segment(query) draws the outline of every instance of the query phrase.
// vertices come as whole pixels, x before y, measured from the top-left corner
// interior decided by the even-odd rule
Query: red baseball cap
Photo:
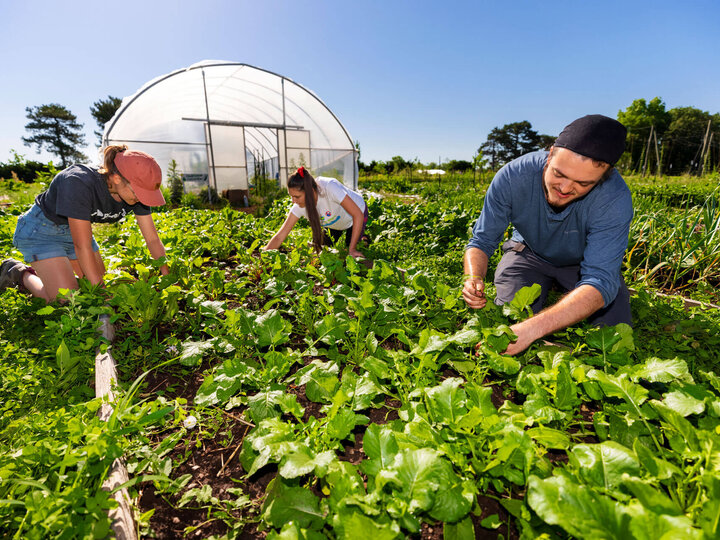
[[[121,175],[130,182],[131,186],[139,201],[148,206],[161,206],[165,204],[165,200],[160,189],[162,178],[160,167],[154,158],[145,152],[134,150],[126,150],[115,155],[114,163]]]

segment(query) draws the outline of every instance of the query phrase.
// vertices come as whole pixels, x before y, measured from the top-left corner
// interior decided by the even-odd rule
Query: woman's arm
[[[151,214],[146,215],[136,215],[135,217],[139,228],[144,238],[151,256],[155,259],[158,259],[166,255],[165,247],[160,239]],[[169,275],[169,267],[164,263],[160,268],[161,275]]]
[[[360,239],[361,234],[364,222],[364,213],[352,199],[347,194],[343,199],[340,204],[351,216],[353,220],[351,239],[348,248],[348,254],[354,257],[361,257],[363,256],[361,252],[357,251],[356,246]]]
[[[72,218],[68,218],[69,226],[75,250],[80,268],[87,279],[94,285],[102,283],[104,275],[104,270],[101,258],[95,256],[92,246],[92,229],[90,221]]]
[[[271,250],[278,249],[287,237],[294,226],[300,219],[291,212],[290,212],[283,224],[276,234],[271,238],[267,245],[263,247],[263,250]]]

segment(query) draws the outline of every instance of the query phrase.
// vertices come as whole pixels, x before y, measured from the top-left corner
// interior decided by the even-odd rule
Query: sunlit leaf
[[[198,365],[207,352],[213,349],[214,341],[212,340],[208,340],[206,341],[187,341],[182,344],[182,350],[179,359],[181,364],[188,366],[194,366]]]
[[[642,378],[652,382],[659,382],[668,383],[674,381],[692,382],[692,377],[690,376],[686,362],[677,358],[671,360],[667,359],[654,358],[650,358],[642,364],[633,368],[632,373],[633,379]]]
[[[640,465],[634,451],[614,441],[605,441],[598,444],[579,444],[573,447],[569,454],[570,462],[575,468],[578,475],[589,483],[607,490],[615,489],[619,486],[624,474],[636,477],[640,475]]]
[[[266,500],[263,506],[263,519],[276,528],[280,528],[288,522],[293,521],[303,528],[315,526],[319,527],[325,517],[319,507],[319,499],[306,488],[286,486],[280,478],[275,478],[268,487]]]
[[[467,410],[465,405],[466,399],[465,391],[460,387],[464,380],[457,378],[447,378],[440,385],[430,388],[425,389],[425,393],[427,397],[426,401],[431,418],[436,422],[442,422],[452,426]]]
[[[541,479],[535,476],[530,476],[528,483],[527,501],[530,507],[548,524],[561,526],[570,535],[580,538],[630,538],[629,524],[631,518],[622,507],[613,500],[582,485],[575,484],[563,476]]]
[[[705,410],[705,404],[704,399],[699,399],[693,395],[689,387],[684,387],[665,394],[663,401],[666,406],[684,417],[694,414],[702,414]]]

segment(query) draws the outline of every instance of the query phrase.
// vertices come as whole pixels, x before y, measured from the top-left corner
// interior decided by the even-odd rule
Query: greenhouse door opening
[[[244,127],[220,125],[206,125],[206,137],[207,141],[209,170],[210,175],[209,180],[211,185],[220,193],[231,189],[248,190],[248,173],[245,149],[245,136]]]
[[[310,132],[301,128],[255,125],[234,125],[211,122],[205,124],[207,148],[207,160],[210,165],[209,183],[220,193],[242,190],[246,194],[253,187],[260,196],[277,187],[284,188],[287,184],[287,178],[301,166],[311,168]]]
[[[284,155],[281,160],[282,166],[282,171],[281,176],[283,185],[287,185],[287,178],[291,175],[301,166],[311,169],[310,136],[310,131],[299,129],[288,129],[286,130],[280,130],[279,136],[280,144],[285,150]]]

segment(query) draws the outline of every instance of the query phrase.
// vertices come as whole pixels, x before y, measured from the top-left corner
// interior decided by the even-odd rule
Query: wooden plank
[[[113,411],[112,404],[115,400],[113,388],[117,380],[116,362],[112,355],[110,345],[104,353],[98,350],[95,361],[95,384],[97,397],[107,398],[107,402],[102,404],[98,414],[101,419],[107,421]],[[118,507],[107,512],[112,522],[112,530],[117,540],[138,540],[137,532],[133,517],[131,501],[127,489],[123,488],[114,492],[113,497],[118,503]],[[111,492],[121,485],[129,481],[129,476],[123,459],[119,458],[114,461],[107,478],[101,487],[106,491]],[[114,338],[114,330],[108,315],[101,315],[99,330],[103,337],[112,342]]]
[[[114,492],[113,497],[118,503],[118,507],[109,510],[108,514],[111,520],[113,533],[118,540],[137,540],[138,538],[132,511],[132,502],[126,488],[123,488]],[[119,486],[129,481],[129,476],[123,459],[118,458],[114,462],[108,477],[101,488],[109,492],[115,489]]]
[[[107,398],[107,402],[103,402],[99,412],[99,415],[102,420],[107,421],[113,410],[111,403],[115,401],[115,396],[112,388],[117,380],[117,375],[116,364],[111,352],[111,347],[108,347],[105,353],[98,352],[95,361],[95,379],[96,397]]]

